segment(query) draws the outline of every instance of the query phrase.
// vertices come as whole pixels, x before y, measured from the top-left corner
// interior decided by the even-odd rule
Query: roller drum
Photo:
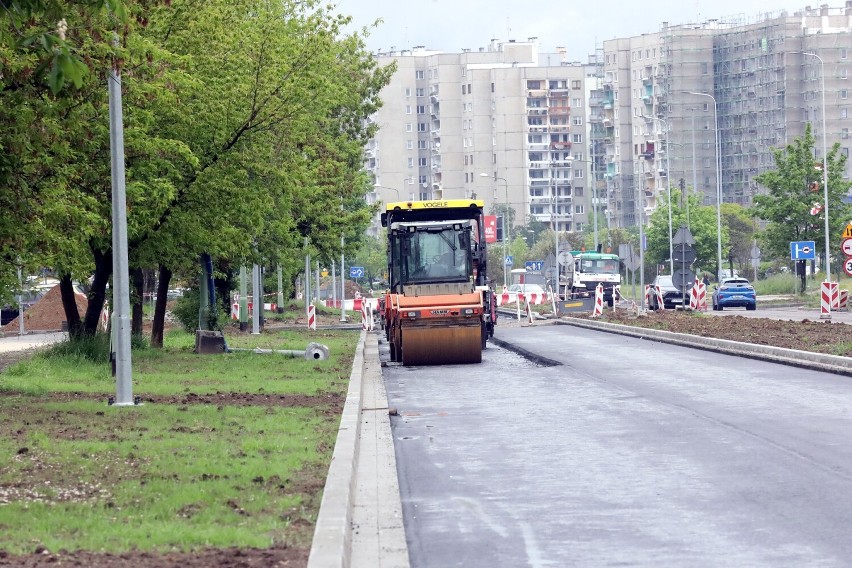
[[[480,363],[482,359],[482,335],[479,320],[473,320],[467,325],[446,325],[431,327],[402,327],[401,332],[401,351],[403,366]]]

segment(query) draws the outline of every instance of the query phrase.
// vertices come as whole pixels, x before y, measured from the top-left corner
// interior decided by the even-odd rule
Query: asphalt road
[[[391,365],[383,370],[390,405],[400,413],[392,422],[407,539],[412,567],[485,566],[848,566],[852,561],[852,539],[847,538],[852,516],[852,383],[845,377],[566,326],[534,326],[497,329],[497,338],[563,363],[552,367],[540,367],[506,350],[489,346],[482,365],[407,368]]]

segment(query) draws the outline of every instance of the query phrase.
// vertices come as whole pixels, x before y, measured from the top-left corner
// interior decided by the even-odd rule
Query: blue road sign
[[[350,278],[356,278],[354,279],[360,278],[364,276],[364,267],[354,266],[350,266]]]
[[[525,261],[525,267],[527,271],[531,271],[538,272],[542,271],[544,265],[544,261],[539,260],[539,261]]]
[[[505,261],[504,261],[506,266],[512,266],[513,264],[513,259],[512,255],[508,255],[505,257]]]
[[[807,260],[816,258],[815,243],[814,241],[799,241],[797,242],[791,242],[790,244],[791,260]]]

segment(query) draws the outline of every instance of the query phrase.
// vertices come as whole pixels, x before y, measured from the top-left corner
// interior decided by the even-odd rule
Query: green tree
[[[764,258],[782,258],[789,254],[790,241],[815,241],[817,252],[825,258],[824,210],[812,215],[811,209],[824,203],[825,195],[823,180],[822,162],[814,159],[815,140],[808,122],[804,135],[796,139],[785,147],[774,150],[775,168],[759,174],[755,179],[767,192],[756,196],[751,211],[752,216],[765,222],[765,229],[758,234]],[[840,235],[852,212],[850,205],[843,202],[851,183],[842,179],[847,157],[840,153],[840,143],[835,143],[826,156],[828,167],[828,195],[829,229],[830,235]],[[804,287],[804,273],[801,283]]]
[[[730,237],[730,245],[728,249],[723,251],[724,261],[732,258],[739,273],[744,274],[750,266],[751,250],[754,244],[755,234],[754,219],[745,208],[737,204],[725,203],[721,205],[722,222],[728,229]]]
[[[718,250],[716,207],[700,205],[698,195],[694,193],[687,196],[689,207],[689,228],[695,240],[693,247],[696,253],[695,267],[715,266],[717,264]],[[668,200],[660,200],[656,209],[651,215],[645,231],[648,243],[645,258],[647,265],[668,264],[669,254]],[[686,226],[686,204],[681,208],[681,197],[679,189],[672,189],[672,237],[676,234],[679,227]],[[722,223],[722,251],[728,250],[729,232],[726,225]]]

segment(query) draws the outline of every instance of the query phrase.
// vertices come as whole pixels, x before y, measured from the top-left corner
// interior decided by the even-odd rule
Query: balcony
[[[559,142],[550,142],[550,149],[561,150],[570,150],[572,143],[567,141],[563,141]]]
[[[546,116],[548,113],[548,109],[544,107],[528,107],[527,112],[528,116]]]
[[[566,116],[570,115],[570,107],[554,106],[549,107],[549,114],[556,116]]]

